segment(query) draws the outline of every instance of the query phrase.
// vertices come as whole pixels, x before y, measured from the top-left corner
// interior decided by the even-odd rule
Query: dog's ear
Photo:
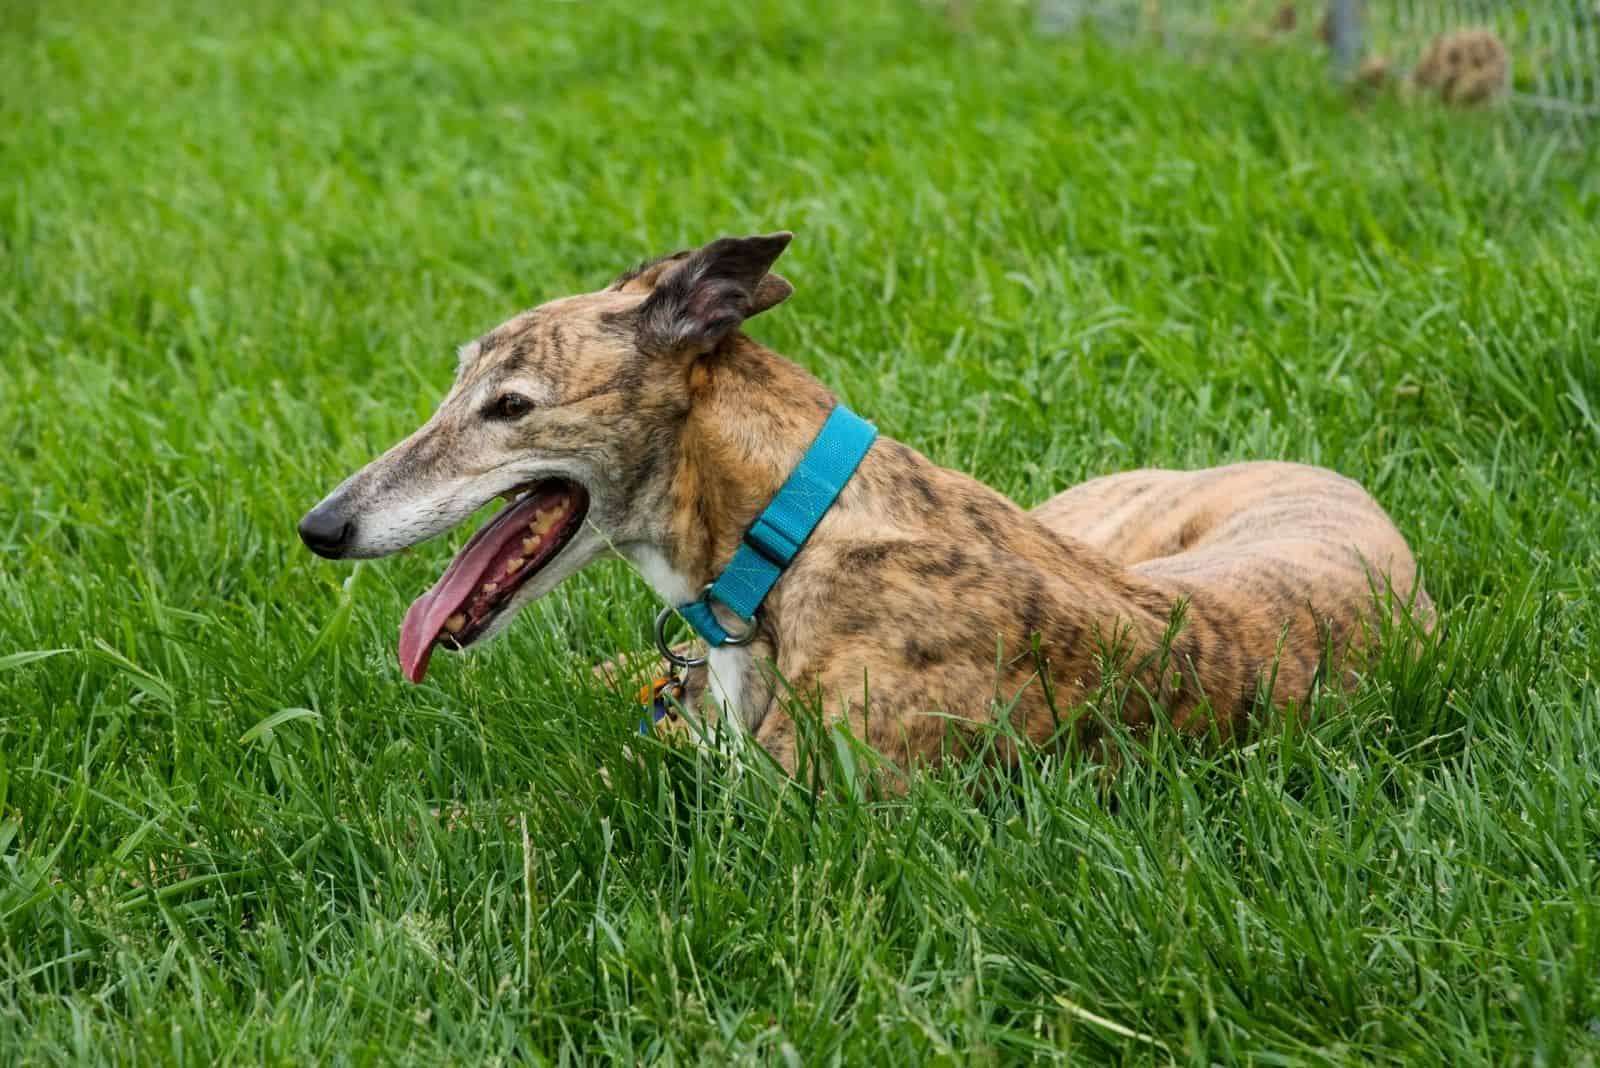
[[[664,263],[650,294],[637,310],[640,346],[653,351],[706,351],[749,318],[780,303],[794,291],[791,284],[768,270],[793,238],[788,231],[768,235],[718,239],[685,257]]]
[[[760,280],[753,295],[750,309],[744,318],[750,318],[781,303],[794,293],[794,287],[785,277],[769,271]]]

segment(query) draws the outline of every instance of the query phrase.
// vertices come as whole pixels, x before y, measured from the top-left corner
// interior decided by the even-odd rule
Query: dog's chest
[[[746,702],[750,695],[747,681],[754,664],[749,649],[725,645],[708,651],[707,673],[710,693],[731,724],[743,730],[754,731],[764,713],[764,707],[747,707]],[[622,553],[663,600],[670,604],[683,604],[698,593],[690,581],[673,567],[664,554],[653,546],[643,545],[625,549]]]
[[[745,708],[746,674],[751,667],[751,658],[746,649],[726,646],[709,650],[707,663],[708,681],[711,695],[731,724],[746,730],[752,730],[759,724],[751,722],[758,710]]]

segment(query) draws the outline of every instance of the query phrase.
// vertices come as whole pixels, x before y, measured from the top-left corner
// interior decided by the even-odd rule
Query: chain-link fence
[[[1400,84],[1453,105],[1507,104],[1521,110],[1579,118],[1600,116],[1600,0],[1236,0],[1035,0],[1040,30],[1064,34],[1088,28],[1114,36],[1147,35],[1179,50],[1198,38],[1297,39],[1324,51],[1333,75],[1364,82]]]

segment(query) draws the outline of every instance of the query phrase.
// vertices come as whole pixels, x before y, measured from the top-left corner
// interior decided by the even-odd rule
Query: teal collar
[[[711,647],[745,644],[756,636],[756,612],[857,469],[877,436],[876,428],[842,405],[837,405],[788,479],[745,534],[731,561],[718,578],[704,589],[699,598],[675,609]],[[669,606],[656,620],[656,644],[667,658],[683,667],[695,662],[670,651],[664,637],[664,625],[673,610]],[[713,599],[737,615],[747,625],[740,634],[730,634],[718,621],[710,605]]]

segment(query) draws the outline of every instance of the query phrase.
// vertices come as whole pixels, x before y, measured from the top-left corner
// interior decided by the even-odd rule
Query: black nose
[[[356,523],[337,511],[324,505],[319,505],[304,516],[298,525],[298,533],[306,545],[318,555],[331,559],[338,559],[344,556],[355,535]]]

